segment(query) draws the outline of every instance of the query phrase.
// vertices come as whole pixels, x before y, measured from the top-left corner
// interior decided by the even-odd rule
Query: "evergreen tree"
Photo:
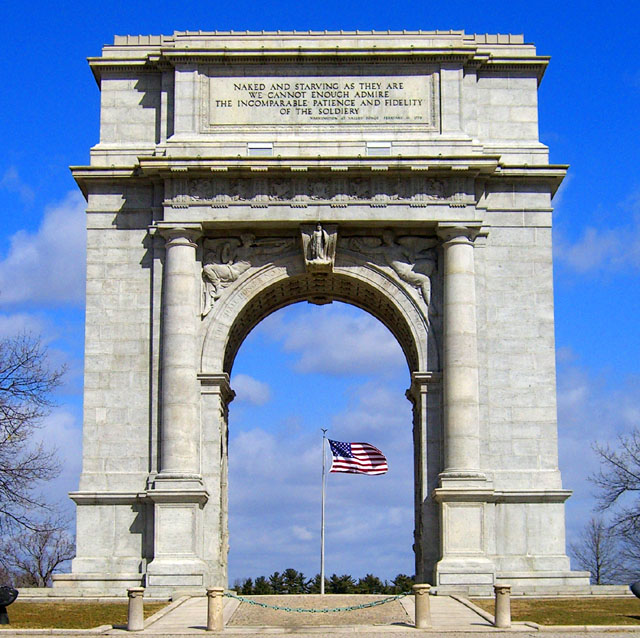
[[[306,593],[307,589],[306,588],[305,578],[303,573],[291,568],[289,568],[284,571],[282,578],[283,578],[284,593],[293,594],[301,594]]]
[[[255,581],[253,589],[253,594],[260,595],[265,595],[274,593],[270,585],[270,584],[264,576],[259,576]]]
[[[408,576],[404,574],[398,574],[392,582],[393,586],[391,592],[396,594],[405,593],[411,592],[411,588],[415,583],[415,576]]]
[[[378,594],[385,593],[386,589],[385,584],[377,577],[372,574],[368,574],[359,580],[356,586],[356,592],[363,594]]]
[[[343,575],[339,576],[334,573],[329,580],[329,593],[338,594],[342,594],[355,593],[356,583],[350,575]]]
[[[281,594],[286,593],[285,590],[284,578],[278,571],[269,576],[269,584],[271,588],[273,594]]]
[[[320,594],[320,574],[316,574],[315,576],[306,583],[306,592],[310,594]],[[325,577],[325,591],[329,591],[329,582]]]
[[[251,578],[246,578],[243,582],[240,590],[242,595],[250,595],[254,593],[253,588],[253,583]]]

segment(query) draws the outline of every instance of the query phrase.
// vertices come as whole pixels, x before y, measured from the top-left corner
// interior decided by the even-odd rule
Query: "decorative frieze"
[[[296,174],[271,177],[254,177],[217,176],[212,178],[172,179],[167,181],[165,205],[177,208],[199,205],[222,207],[237,205],[249,205],[255,207],[275,205],[287,205],[295,207],[322,204],[331,206],[368,205],[375,207],[382,207],[393,204],[401,204],[418,207],[444,203],[450,206],[464,206],[475,201],[464,178],[451,178],[431,177],[421,174],[401,175],[377,174],[371,175],[339,176]]]

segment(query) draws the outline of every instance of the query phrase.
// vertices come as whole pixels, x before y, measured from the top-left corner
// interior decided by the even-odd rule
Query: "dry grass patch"
[[[634,597],[620,598],[589,597],[581,598],[515,598],[511,598],[512,621],[530,621],[543,625],[633,625],[640,624],[640,601]],[[494,601],[486,599],[473,599],[474,604],[494,615]]]
[[[127,619],[127,602],[106,603],[94,602],[66,602],[53,601],[49,602],[16,602],[7,608],[11,625],[0,626],[0,631],[14,629],[58,628],[63,629],[88,629],[103,625],[126,625]],[[146,618],[157,612],[169,603],[144,603],[144,613]]]

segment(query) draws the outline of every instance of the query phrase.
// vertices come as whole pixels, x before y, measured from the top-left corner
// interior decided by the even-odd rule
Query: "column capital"
[[[405,395],[411,402],[415,402],[419,397],[421,393],[425,393],[430,390],[429,386],[438,386],[442,380],[442,374],[439,372],[433,372],[429,371],[425,372],[416,372],[411,373],[411,386],[406,390]]]
[[[445,243],[449,242],[456,243],[472,243],[482,230],[482,224],[478,222],[472,222],[470,223],[439,223],[436,229],[436,233]]]
[[[196,224],[188,223],[176,225],[172,224],[161,223],[156,226],[157,232],[165,239],[166,245],[189,245],[195,248],[196,242],[202,234],[202,228],[201,224]]]
[[[235,398],[236,394],[230,385],[229,375],[226,373],[201,373],[197,375],[200,382],[202,394],[219,394],[227,405]]]

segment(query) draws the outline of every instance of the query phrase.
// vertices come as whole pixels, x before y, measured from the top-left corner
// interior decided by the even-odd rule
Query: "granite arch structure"
[[[549,60],[518,35],[471,35],[456,31],[263,33],[177,32],[170,36],[120,36],[90,63],[102,95],[100,139],[87,166],[71,167],[87,201],[87,302],[82,473],[78,490],[70,495],[77,505],[77,554],[70,573],[55,576],[55,589],[116,593],[142,584],[158,596],[227,585],[226,423],[230,399],[229,374],[238,347],[250,329],[269,312],[294,301],[346,301],[368,310],[390,328],[404,351],[411,374],[415,460],[415,553],[417,578],[448,590],[488,593],[497,579],[523,591],[588,586],[588,575],[571,571],[565,548],[564,490],[558,465],[551,237],[552,199],[568,167],[552,164],[538,134],[537,91]]]
[[[431,326],[420,300],[389,274],[373,267],[364,260],[348,255],[338,259],[333,273],[318,277],[306,272],[300,254],[260,268],[245,278],[207,317],[202,326],[203,337],[200,373],[202,396],[202,423],[220,421],[221,441],[225,438],[228,427],[228,403],[234,396],[228,384],[236,353],[249,332],[265,317],[284,306],[302,301],[321,304],[341,301],[361,308],[380,320],[392,333],[402,348],[413,383],[407,391],[407,399],[412,402],[414,410],[413,434],[414,454],[415,547],[419,557],[418,562],[426,577],[432,572],[438,559],[438,546],[433,537],[423,538],[421,531],[427,528],[433,532],[439,528],[437,505],[429,495],[437,485],[438,469],[441,464],[441,430],[440,415],[441,389],[437,345],[431,333]],[[220,557],[227,551],[227,460],[225,447],[221,459],[221,511],[225,513],[220,536]]]

